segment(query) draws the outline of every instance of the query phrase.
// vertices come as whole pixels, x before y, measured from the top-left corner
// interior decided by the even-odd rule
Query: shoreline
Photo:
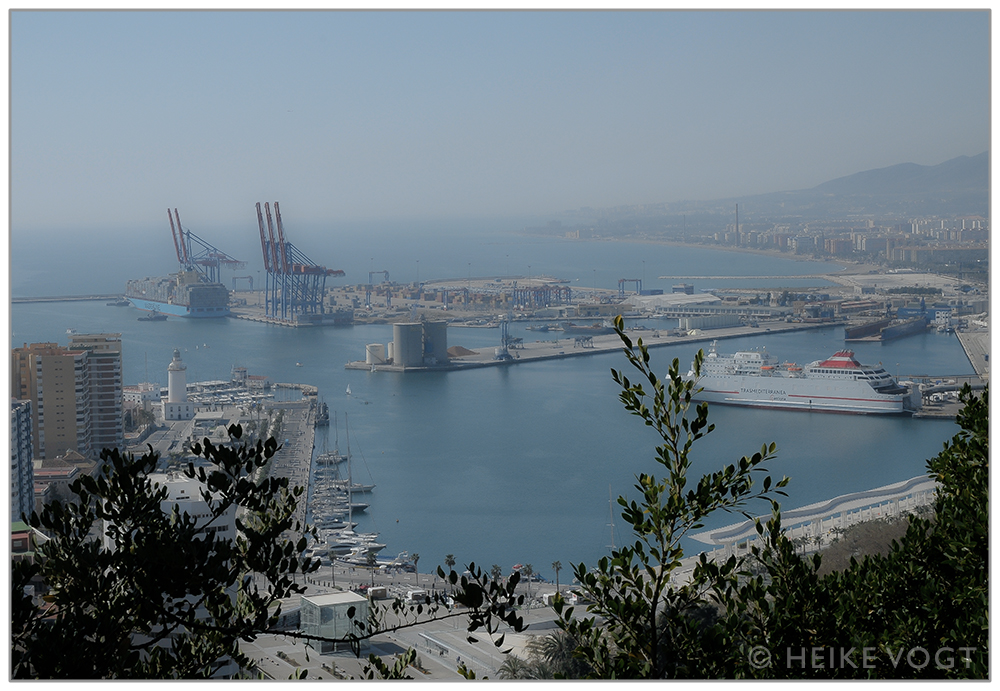
[[[562,236],[547,236],[522,232],[513,233],[522,237],[555,239],[579,242],[600,242],[642,244],[650,244],[701,249],[767,256],[786,259],[796,262],[839,265],[842,269],[829,273],[839,275],[850,275],[875,271],[879,272],[884,271],[884,267],[845,259],[819,259],[792,254],[776,249],[763,249],[737,246],[715,245],[657,238],[615,237],[570,238]],[[787,278],[797,278],[793,275]]]

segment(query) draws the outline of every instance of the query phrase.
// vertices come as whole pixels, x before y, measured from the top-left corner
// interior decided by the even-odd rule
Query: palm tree
[[[366,555],[366,562],[368,566],[371,570],[371,584],[374,588],[374,577],[377,563],[376,556],[374,552],[368,552]]]
[[[414,553],[412,556],[412,560],[415,568],[417,585],[419,586],[419,570],[417,569],[417,565],[419,561],[419,553]]]
[[[557,595],[559,592],[559,572],[562,567],[561,562],[557,560],[552,563],[552,567],[555,572],[556,579]]]
[[[456,563],[456,561],[453,554],[447,554],[445,557],[445,563],[450,571]],[[450,580],[449,581],[449,592],[451,591]]]
[[[503,573],[502,569],[499,565],[495,564],[491,567],[490,573],[493,580],[498,580],[502,577]]]
[[[529,665],[526,661],[516,655],[510,654],[504,661],[498,669],[498,677],[501,679],[526,679],[531,678]]]
[[[545,636],[532,638],[527,644],[525,648],[528,658],[528,662],[540,671],[545,669],[551,678],[557,674],[564,678],[575,679],[585,678],[594,671],[583,659],[576,657],[574,653],[578,645],[576,640],[563,630]]]
[[[531,592],[530,594],[531,586],[531,578],[534,573],[533,568],[531,564],[526,564],[521,570],[522,575],[525,577],[527,584],[528,596],[527,598],[528,602],[528,606],[530,609]]]

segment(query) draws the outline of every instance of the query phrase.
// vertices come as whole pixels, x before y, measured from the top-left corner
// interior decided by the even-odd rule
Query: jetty
[[[506,358],[497,358],[497,348],[492,347],[450,358],[435,364],[416,366],[405,366],[390,364],[371,364],[367,360],[348,362],[345,369],[409,373],[418,372],[450,371],[579,357],[621,351],[623,344],[617,334],[602,335],[584,335],[545,341],[523,342],[508,347]],[[737,326],[698,331],[681,335],[675,329],[669,328],[660,329],[640,328],[627,329],[626,333],[636,344],[640,338],[644,345],[650,348],[684,344],[702,343],[731,338],[844,326],[842,321],[811,323],[779,322],[764,322],[761,326]]]

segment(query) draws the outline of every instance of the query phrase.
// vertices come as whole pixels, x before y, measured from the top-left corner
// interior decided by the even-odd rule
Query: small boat
[[[158,312],[154,312],[147,315],[141,316],[137,318],[137,321],[150,322],[166,321],[168,316]]]
[[[325,403],[321,401],[318,406],[316,419],[315,422],[315,426],[329,426],[329,414],[328,407]]]
[[[349,487],[351,494],[362,493],[368,493],[372,492],[376,484],[351,483]],[[331,487],[338,490],[347,492],[348,488],[348,482],[345,480],[335,480],[331,482]]]
[[[352,394],[350,385],[348,383],[346,390],[346,395],[350,396]]]
[[[117,300],[105,303],[107,306],[126,307],[131,305],[130,301],[124,298],[118,298]]]
[[[295,365],[297,367],[301,367],[303,366],[301,362],[296,362]]]

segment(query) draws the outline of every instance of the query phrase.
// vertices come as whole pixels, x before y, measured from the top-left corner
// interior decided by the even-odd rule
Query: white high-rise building
[[[163,418],[168,421],[189,420],[194,418],[194,404],[187,402],[186,375],[186,366],[181,359],[179,349],[174,349],[173,358],[168,368],[168,398],[163,404]]]

